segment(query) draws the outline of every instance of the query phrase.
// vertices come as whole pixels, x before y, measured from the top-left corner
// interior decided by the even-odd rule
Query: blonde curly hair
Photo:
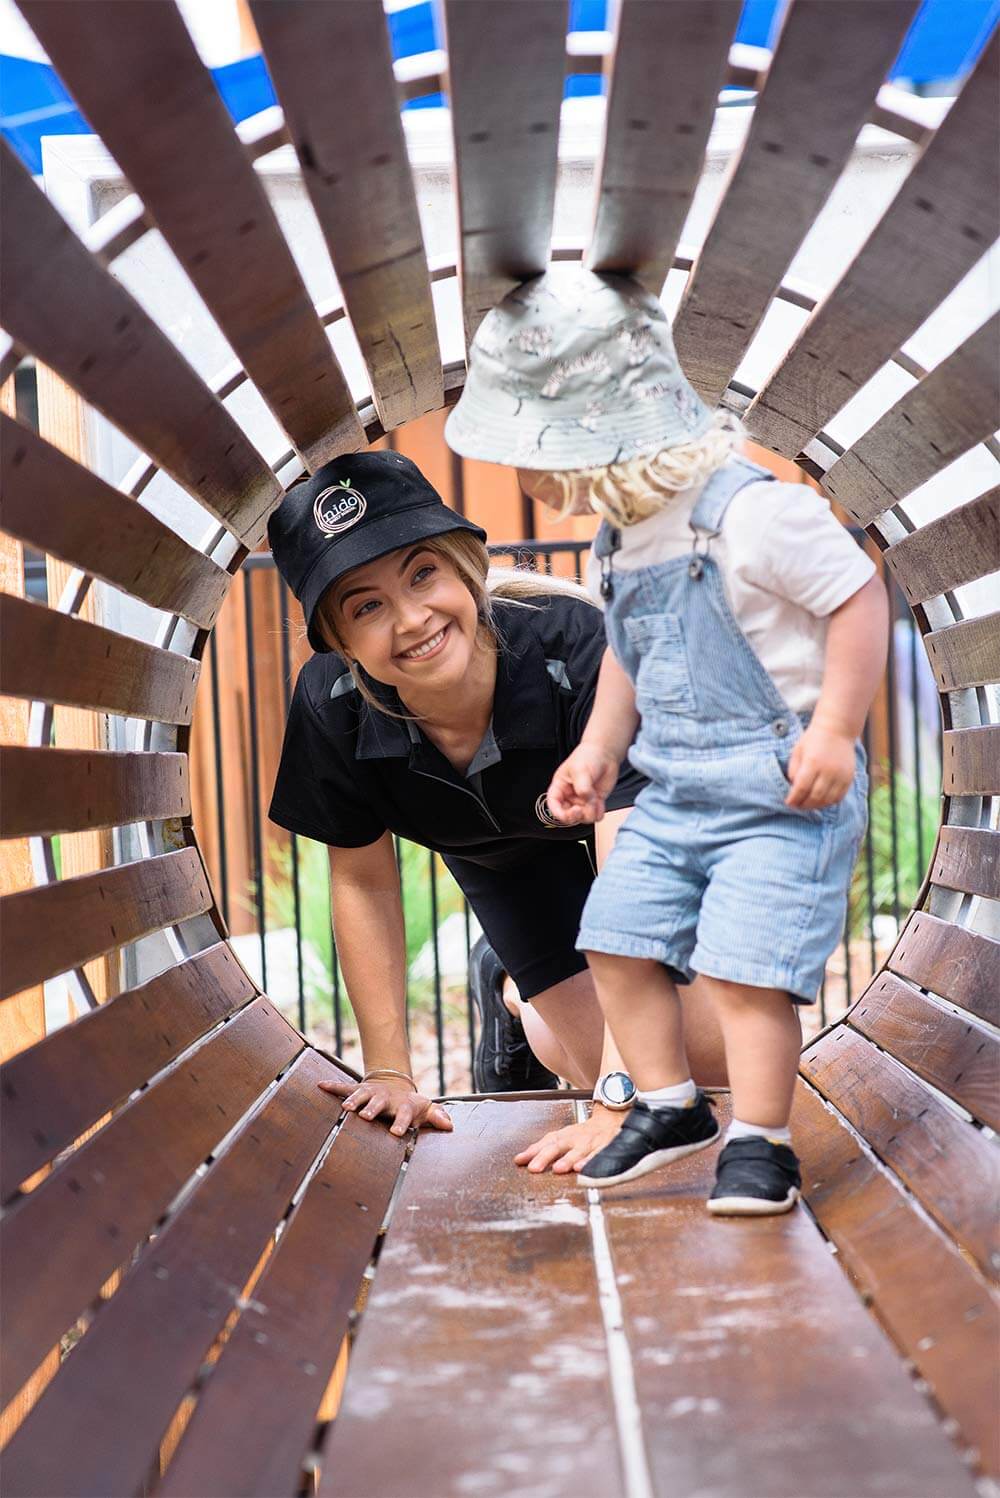
[[[679,493],[703,483],[714,472],[723,466],[742,442],[744,434],[738,419],[729,413],[719,412],[709,430],[697,440],[603,467],[547,472],[531,487],[534,495],[555,510],[560,519],[574,512],[580,500],[613,525],[626,528],[664,509]]]

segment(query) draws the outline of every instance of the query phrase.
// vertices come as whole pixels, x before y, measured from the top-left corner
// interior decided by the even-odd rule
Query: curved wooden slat
[[[973,828],[945,826],[941,830],[930,877],[933,883],[969,894],[980,895],[993,899],[1000,899],[1000,832]]]
[[[59,1337],[86,1308],[113,1271],[129,1258],[191,1175],[273,1079],[294,1057],[303,1043],[266,1000],[261,998],[113,1119],[4,1216],[0,1226],[7,1285],[18,1289],[3,1296],[4,1377],[12,1394]],[[135,1363],[125,1374],[142,1387],[149,1369],[137,1381]],[[67,1495],[79,1491],[73,1484],[46,1490]],[[133,1489],[110,1486],[97,1492],[122,1493]],[[39,1264],[39,1244],[45,1244],[44,1262]],[[167,1337],[167,1323],[162,1323],[158,1336]],[[264,1191],[263,1178],[257,1179],[256,1190]]]
[[[21,541],[81,569],[159,609],[174,612],[206,629],[213,625],[232,578],[209,558],[190,546],[142,506],[60,452],[33,432],[0,412],[0,526]]]
[[[726,77],[729,45],[740,15],[740,0],[704,5],[701,0],[623,0],[618,8],[614,49],[608,64],[608,95],[595,222],[584,263],[594,271],[632,274],[657,296],[663,287],[699,178],[719,93]]]
[[[915,605],[1000,569],[1000,486],[930,522],[885,550],[883,556],[903,590],[908,602]]]
[[[170,924],[186,920],[211,908],[212,898],[201,859],[193,847],[5,896],[0,902],[0,921],[4,930],[4,951],[0,998],[19,992],[33,984],[71,969]]]
[[[1000,726],[984,727],[947,731],[943,736],[943,790],[946,795],[1000,795]]]
[[[790,7],[742,151],[688,281],[674,328],[676,351],[689,380],[712,405],[719,400],[748,347],[788,267],[842,171],[916,9],[916,0],[795,0]]]
[[[793,458],[891,357],[919,327],[979,259],[997,234],[996,205],[1000,192],[1000,156],[995,148],[1000,120],[1000,37],[993,38],[933,137],[846,274],[813,315],[745,414],[746,425],[756,439]]]
[[[891,970],[1000,1027],[1000,943],[937,918],[924,911],[915,911],[910,917],[888,961]]]
[[[0,745],[0,780],[5,790],[0,806],[0,838],[32,836],[119,826],[141,820],[159,820],[189,816],[191,807],[187,756],[183,754],[110,752]]]
[[[274,414],[310,468],[365,444],[353,398],[262,186],[243,149],[215,83],[200,60],[186,25],[172,0],[91,0],[85,8],[70,0],[19,0],[20,8],[89,122],[101,135]]]
[[[802,1054],[802,1074],[847,1119],[881,1160],[891,1168],[949,1236],[963,1246],[988,1276],[1000,1273],[1000,1256],[995,1209],[1000,1189],[1000,1154],[993,1141],[958,1116],[901,1065],[844,1024],[818,1040]]]
[[[1000,423],[1000,361],[998,357],[1000,315],[993,317],[905,395],[829,469],[822,483],[863,527],[975,445],[991,436]]]
[[[848,1023],[974,1116],[995,1130],[1000,1130],[1000,1045],[987,1029],[957,1017],[891,974],[881,973],[849,1013]]]
[[[191,1194],[191,1198],[150,1245],[4,1453],[10,1496],[46,1493],[75,1497],[140,1492],[156,1445],[232,1311],[242,1309],[241,1292],[262,1256],[294,1193],[329,1133],[337,1111],[316,1083],[339,1073],[313,1051],[300,1059]],[[151,1347],[150,1328],[159,1329]]]
[[[525,10],[519,0],[443,0],[449,66],[448,89],[454,139],[464,322],[468,342],[485,314],[520,280],[542,272],[548,262],[555,196],[559,119],[563,91],[568,10],[566,0],[532,0],[530,48],[524,46]],[[498,59],[516,60],[516,64],[498,70]]]
[[[219,943],[56,1031],[0,1067],[0,1096],[3,1100],[4,1148],[0,1157],[0,1194],[5,1202],[25,1180],[233,1010],[252,999],[256,989],[225,943]]]
[[[383,1221],[405,1152],[404,1142],[349,1115],[339,1131],[327,1159],[315,1175],[252,1292],[251,1303],[232,1332],[158,1492],[165,1498],[186,1498],[194,1492],[212,1493],[217,1498],[263,1498],[296,1491],[304,1456],[313,1438],[320,1396],[332,1374],[379,1224]]]
[[[963,621],[924,635],[924,642],[939,690],[944,691],[991,684],[1000,681],[1000,612]]]
[[[176,724],[190,724],[200,665],[191,658],[152,646],[88,621],[60,613],[39,603],[0,593],[0,669],[3,692],[12,696]]]
[[[369,373],[376,410],[386,431],[442,405],[443,399],[441,358],[417,201],[395,92],[388,30],[381,0],[355,0],[349,5],[317,5],[311,0],[256,0],[251,7],[268,65],[301,164],[303,179],[328,246],[345,303]]]
[[[282,496],[278,480],[228,412],[134,298],[93,257],[46,198],[5,141],[0,143],[0,256],[4,269],[0,322],[16,341],[50,366],[251,548],[263,538],[268,514]]]
[[[806,1084],[799,1082],[792,1117],[793,1136],[803,1163],[803,1190],[810,1209],[839,1256],[841,1263],[903,1354],[927,1382],[938,1406],[959,1425],[963,1445],[970,1446],[987,1472],[1000,1471],[1000,1434],[996,1419],[998,1394],[995,1350],[1000,1336],[1000,1310],[983,1282],[958,1251],[917,1211],[908,1195],[860,1148],[854,1135]]]

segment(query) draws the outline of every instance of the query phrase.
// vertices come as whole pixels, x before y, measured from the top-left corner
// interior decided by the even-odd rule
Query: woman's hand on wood
[[[370,1081],[357,1083],[332,1080],[317,1084],[321,1089],[343,1099],[344,1111],[357,1113],[363,1119],[373,1121],[378,1118],[391,1118],[389,1133],[398,1136],[405,1134],[408,1129],[425,1126],[447,1132],[453,1129],[451,1117],[445,1108],[420,1093],[405,1080],[391,1078],[374,1078]]]
[[[610,1111],[597,1103],[587,1120],[549,1132],[515,1156],[515,1164],[526,1167],[531,1173],[542,1173],[549,1169],[558,1174],[566,1174],[581,1170],[588,1160],[611,1141],[617,1134],[627,1113]]]

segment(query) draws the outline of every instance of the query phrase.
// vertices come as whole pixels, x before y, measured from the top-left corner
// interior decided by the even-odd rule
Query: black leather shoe
[[[707,1204],[712,1214],[752,1216],[780,1214],[790,1210],[799,1198],[801,1183],[798,1158],[787,1145],[773,1142],[762,1136],[748,1136],[730,1141],[722,1151],[717,1166],[716,1183]]]
[[[519,1019],[510,1013],[503,1001],[502,993],[505,971],[485,936],[481,936],[470,951],[468,978],[469,991],[479,1013],[479,1033],[473,1060],[473,1082],[476,1090],[482,1092],[513,1092],[554,1089],[558,1087],[558,1078],[538,1061],[531,1050]]]
[[[576,1178],[582,1186],[603,1187],[634,1179],[711,1145],[719,1136],[719,1128],[706,1095],[700,1090],[692,1106],[654,1110],[641,1101],[636,1103],[625,1119],[618,1135],[589,1161]]]

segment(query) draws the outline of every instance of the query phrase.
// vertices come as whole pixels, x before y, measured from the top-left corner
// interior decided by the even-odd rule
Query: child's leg
[[[677,990],[662,964],[651,959],[635,958],[590,951],[586,954],[605,1019],[630,1075],[641,1092],[681,1084],[690,1079],[690,1069],[684,1047],[682,1010]]]
[[[788,1129],[801,1043],[799,1013],[784,989],[761,988],[704,976],[702,981],[717,1007],[724,1037],[733,1101],[733,1119],[717,1164],[716,1182],[707,1206],[716,1215],[769,1215],[788,1211],[798,1199],[801,1180]]]
[[[623,1059],[639,1090],[636,1102],[616,1137],[585,1164],[578,1178],[582,1185],[603,1187],[633,1179],[706,1147],[718,1137],[718,1126],[706,1098],[693,1084],[684,1045],[682,1008],[677,991],[664,966],[655,960],[625,957],[589,950],[587,955],[605,1018]]]
[[[755,1124],[764,1129],[783,1129],[788,1125],[801,1046],[801,1028],[797,1006],[790,1001],[787,991],[754,987],[702,975],[701,982],[716,1007],[722,1028],[735,1118],[746,1124]]]

